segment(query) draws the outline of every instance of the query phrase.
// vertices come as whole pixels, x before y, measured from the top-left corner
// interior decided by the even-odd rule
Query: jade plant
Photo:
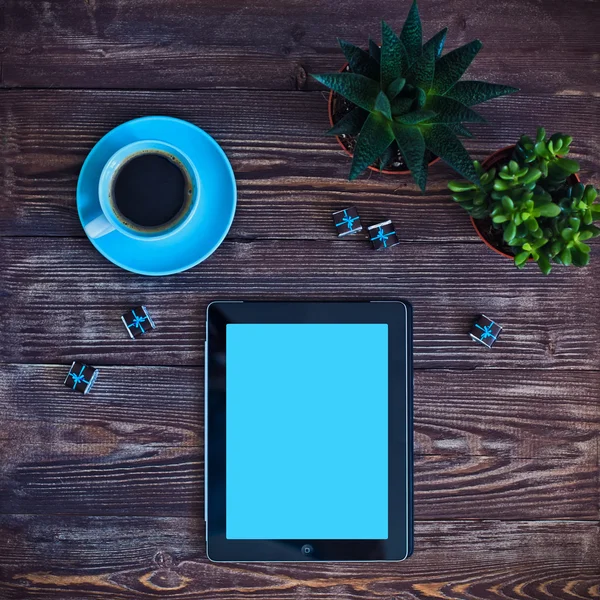
[[[559,133],[548,138],[544,129],[539,127],[535,141],[522,135],[507,163],[484,171],[477,161],[473,163],[480,180],[478,185],[468,181],[452,181],[447,185],[453,193],[452,197],[478,222],[487,223],[495,239],[506,245],[514,256],[515,265],[521,269],[530,258],[536,262],[544,274],[550,273],[553,263],[585,267],[590,261],[590,247],[585,241],[600,235],[600,229],[592,223],[600,219],[600,204],[595,202],[598,192],[593,186],[574,183],[570,177],[579,171],[579,163],[567,157],[572,138]]]
[[[486,120],[470,107],[494,98],[517,91],[514,87],[478,81],[459,81],[483,45],[478,39],[442,55],[447,31],[446,27],[423,45],[421,23],[417,3],[413,3],[399,37],[385,21],[381,22],[381,47],[370,39],[368,52],[343,40],[338,40],[348,63],[346,72],[312,75],[315,79],[349,101],[353,107],[328,133],[332,135],[358,136],[349,178],[353,179],[378,160],[382,169],[399,152],[421,190],[425,191],[428,171],[428,156],[437,155],[464,177],[479,184],[478,174],[473,166],[472,160],[457,136],[473,137],[463,123],[478,123]]]

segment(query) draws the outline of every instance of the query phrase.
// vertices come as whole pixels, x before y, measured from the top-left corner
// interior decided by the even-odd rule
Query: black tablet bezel
[[[412,425],[412,308],[409,303],[401,301],[379,302],[226,302],[212,302],[207,308],[207,333],[205,365],[205,508],[207,555],[214,562],[282,561],[402,561],[411,554],[413,546]],[[226,454],[226,326],[231,323],[383,323],[388,325],[389,382],[388,415],[389,428],[388,457],[389,472],[388,485],[388,540],[235,540],[226,538],[225,482]],[[363,340],[368,353],[368,340]],[[356,519],[364,517],[357,513]]]

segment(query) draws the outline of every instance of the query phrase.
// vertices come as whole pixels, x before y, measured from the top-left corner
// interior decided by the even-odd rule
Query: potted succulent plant
[[[493,154],[481,164],[473,162],[480,179],[480,185],[465,180],[449,182],[448,187],[453,193],[452,198],[466,209],[479,236],[491,249],[514,260],[516,266],[522,269],[528,261],[536,261],[544,274],[550,273],[553,263],[583,267],[590,261],[590,248],[586,241],[600,234],[600,229],[592,223],[600,218],[600,204],[595,202],[598,194],[593,186],[580,183],[578,162],[567,157],[572,140],[570,136],[557,133],[548,138],[544,129],[539,127],[535,141],[524,135],[515,146],[505,148]]]
[[[459,81],[483,45],[478,39],[442,55],[447,29],[443,29],[423,45],[422,27],[417,5],[414,1],[399,37],[383,20],[381,24],[381,46],[369,40],[369,52],[340,39],[339,43],[348,63],[339,73],[311,75],[330,89],[329,110],[332,128],[328,133],[335,136],[353,158],[349,179],[354,179],[367,168],[396,173],[411,173],[421,189],[425,191],[429,164],[439,157],[460,174],[475,183],[480,183],[471,159],[457,136],[473,137],[463,123],[485,121],[471,106],[518,90],[512,87],[478,81]]]

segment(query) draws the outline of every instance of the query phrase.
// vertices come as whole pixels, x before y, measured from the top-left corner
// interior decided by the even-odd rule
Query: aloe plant
[[[530,258],[536,262],[544,274],[550,274],[552,262],[564,265],[586,266],[590,259],[590,248],[586,241],[600,234],[600,229],[592,223],[600,218],[600,204],[596,203],[598,192],[593,186],[580,184],[569,185],[569,177],[579,171],[579,162],[565,157],[569,152],[572,137],[557,133],[548,138],[544,129],[539,127],[535,142],[525,135],[518,142],[508,163],[484,172],[479,162],[473,163],[480,180],[479,186],[470,181],[452,181],[447,185],[453,193],[452,197],[476,219],[491,221],[492,227],[501,232],[503,242],[513,250],[515,266],[522,268]]]
[[[399,36],[385,21],[381,22],[381,48],[370,39],[368,52],[343,40],[338,40],[348,63],[349,72],[312,75],[315,79],[352,103],[355,107],[330,130],[328,134],[358,136],[349,178],[354,179],[378,159],[383,167],[398,150],[422,191],[426,188],[428,169],[426,158],[428,150],[441,158],[462,176],[477,184],[479,180],[471,159],[458,137],[473,137],[463,123],[486,121],[470,107],[494,98],[517,91],[514,87],[478,81],[459,81],[483,45],[478,39],[442,55],[447,32],[446,27],[423,45],[421,21],[416,1],[414,1]]]

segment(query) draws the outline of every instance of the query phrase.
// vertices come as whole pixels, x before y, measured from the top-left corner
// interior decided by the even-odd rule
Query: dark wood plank
[[[99,364],[202,364],[205,306],[214,299],[382,299],[407,298],[415,307],[415,357],[417,368],[458,367],[598,369],[600,362],[600,327],[594,303],[600,288],[600,262],[595,261],[586,269],[557,269],[549,278],[541,275],[534,264],[519,272],[510,262],[491,253],[483,244],[436,245],[411,242],[387,252],[373,252],[367,244],[348,243],[344,240],[225,242],[214,256],[198,267],[180,275],[163,278],[149,278],[124,272],[101,257],[85,239],[59,238],[1,238],[0,243],[0,287],[4,305],[0,335],[19,342],[0,347],[0,359],[6,362],[68,362],[78,357]],[[126,337],[119,315],[141,302],[149,306],[158,323],[158,330],[134,343]],[[506,328],[492,352],[467,337],[473,319],[480,311],[494,317]]]
[[[336,45],[337,36],[365,45],[369,35],[377,39],[381,17],[400,28],[410,5],[389,0],[346,3],[304,0],[277,5],[265,0],[250,3],[240,0],[217,3],[204,0],[199,2],[134,0],[125,5],[119,0],[74,2],[23,0],[7,0],[4,32],[0,32],[3,65],[2,80],[5,86],[79,87],[194,88],[235,87],[267,89],[296,89],[311,85],[305,73],[339,69],[342,55]],[[446,25],[450,28],[448,43],[450,49],[474,38],[481,38],[486,46],[471,70],[472,76],[517,85],[528,92],[555,93],[595,92],[594,78],[589,76],[594,70],[600,45],[596,32],[600,19],[591,1],[573,0],[569,3],[508,0],[491,5],[484,0],[460,0],[452,3],[436,0],[420,4],[426,35],[432,35]]]
[[[470,455],[494,455],[511,456],[516,458],[586,456],[593,461],[594,447],[600,427],[600,410],[597,403],[600,393],[600,372],[595,372],[549,370],[545,371],[527,370],[513,371],[476,369],[472,371],[427,370],[415,372],[415,447],[421,454]]]
[[[153,515],[194,516],[204,511],[203,489],[204,471],[201,448],[158,447],[113,442],[63,445],[21,445],[14,439],[11,443],[0,443],[4,456],[0,474],[0,513],[96,515]],[[540,459],[521,459],[482,456],[468,457],[418,456],[415,461],[415,520],[448,519],[468,520],[479,519],[561,519],[598,520],[598,501],[597,458],[596,451],[580,458]],[[28,439],[36,439],[33,432]]]
[[[340,598],[349,599],[399,598],[416,599],[534,598],[538,600],[598,597],[599,555],[598,524],[571,522],[475,522],[471,523],[421,522],[416,525],[417,553],[405,563],[287,564],[210,564],[204,557],[203,522],[198,518],[123,518],[63,517],[56,519],[14,515],[0,517],[0,588],[3,599],[42,598],[66,600],[89,600],[93,598],[124,600],[158,595],[175,598],[209,598],[216,600],[238,600],[249,597],[261,600],[283,600],[295,598],[328,599]]]
[[[83,236],[75,206],[75,190],[79,170],[87,153],[102,135],[123,121],[147,114],[167,114],[187,119],[204,128],[220,142],[230,158],[238,181],[239,208],[229,237],[249,239],[259,238],[316,239],[333,236],[330,213],[350,204],[356,204],[367,224],[392,216],[400,227],[402,241],[479,241],[464,211],[451,201],[446,186],[448,179],[456,177],[443,163],[432,166],[427,195],[420,194],[409,177],[372,173],[355,182],[346,181],[351,162],[335,141],[322,135],[328,126],[325,95],[320,93],[244,91],[223,95],[219,91],[175,92],[50,91],[15,90],[1,92],[0,129],[3,133],[2,155],[5,167],[0,172],[0,187],[7,201],[0,203],[0,235],[32,235]],[[465,142],[475,157],[481,159],[500,147],[515,142],[523,132],[533,133],[540,121],[551,131],[560,129],[575,136],[574,156],[582,162],[585,180],[599,181],[600,148],[599,99],[585,96],[536,96],[522,94],[492,101],[481,110],[493,125],[474,126],[479,138]]]
[[[198,368],[104,368],[92,395],[83,398],[62,386],[65,367],[1,366],[0,413],[6,415],[0,441],[3,458],[0,470],[0,512],[145,515],[163,514],[192,516],[203,512],[203,425],[202,378]],[[600,429],[600,415],[596,403],[600,372],[583,373],[575,377],[551,372],[545,389],[536,389],[537,378],[516,372],[493,371],[483,387],[481,371],[464,374],[426,371],[417,373],[415,493],[416,519],[598,519],[597,436]],[[489,395],[483,408],[477,392],[495,389],[495,397]],[[442,409],[439,405],[439,389],[445,385],[447,392]],[[428,453],[439,446],[446,455]]]
[[[324,138],[326,96],[306,74],[339,68],[341,55],[334,42],[338,34],[358,44],[377,32],[380,16],[399,27],[408,7],[389,0],[357,2],[310,2],[143,0],[63,1],[5,0],[0,10],[0,338],[0,361],[66,363],[0,365],[0,595],[1,599],[122,600],[154,596],[218,600],[310,598],[319,599],[599,598],[600,594],[598,435],[600,428],[600,327],[594,310],[600,289],[599,265],[542,276],[532,268],[520,273],[481,246],[462,211],[449,201],[445,186],[452,173],[441,164],[433,168],[428,195],[420,196],[409,179],[371,175],[351,184],[345,180],[350,164],[333,140]],[[204,556],[202,372],[205,305],[214,298],[407,298],[416,305],[416,403],[415,407],[417,554],[405,564],[285,565],[214,565]],[[105,262],[84,239],[75,210],[75,183],[83,158],[99,138],[118,123],[143,114],[172,114],[195,122],[217,138],[231,158],[239,185],[239,209],[228,241],[208,262],[185,274],[155,281],[125,273]],[[478,36],[486,45],[469,76],[518,85],[524,92],[482,108],[492,125],[477,127],[478,138],[467,145],[478,159],[541,124],[573,134],[586,179],[599,182],[600,146],[597,83],[600,13],[592,1],[482,0],[430,1],[421,5],[427,35],[449,24],[449,49]],[[350,203],[357,204],[366,223],[392,217],[400,227],[403,245],[391,254],[374,254],[358,238],[337,242],[331,232],[330,212]],[[80,357],[103,367],[94,394],[83,398],[61,386],[67,362]],[[160,329],[135,344],[126,338],[118,316],[141,299],[149,305]],[[494,315],[506,328],[495,350],[488,352],[465,337],[472,317],[480,311]],[[97,88],[93,90],[28,90],[21,87]],[[120,87],[163,91],[109,91]]]
[[[84,397],[70,391],[62,385],[68,366],[4,365],[0,367],[0,412],[3,416],[3,426],[0,430],[0,443],[3,453],[12,452],[11,468],[25,463],[34,464],[36,458],[73,460],[133,453],[150,457],[166,448],[195,449],[203,445],[203,377],[201,368],[149,367],[103,367],[92,394]],[[442,455],[459,465],[464,457],[474,456],[527,459],[532,458],[549,459],[572,458],[593,461],[600,424],[600,413],[597,402],[600,388],[600,371],[478,370],[471,371],[423,370],[415,373],[415,451],[418,456]]]

